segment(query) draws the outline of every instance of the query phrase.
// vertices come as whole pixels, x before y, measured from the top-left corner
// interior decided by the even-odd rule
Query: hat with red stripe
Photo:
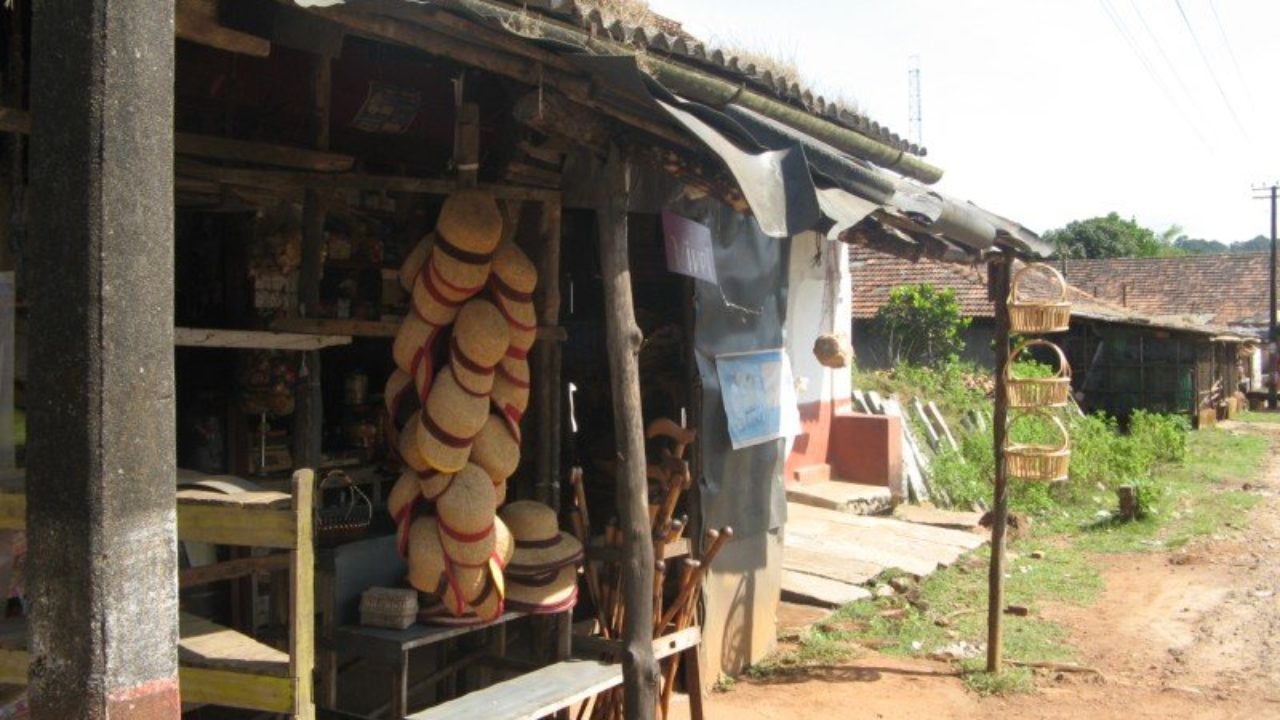
[[[450,346],[450,362],[453,373],[459,384],[474,394],[489,394],[492,388],[496,366],[507,352],[509,344],[507,323],[495,305],[485,299],[473,299],[465,304],[458,314],[453,330]]]
[[[456,473],[464,467],[470,454],[473,439],[483,426],[489,414],[489,397],[485,394],[473,393],[459,384],[450,367],[445,367],[436,377],[427,396],[421,416],[421,422],[415,430],[416,448],[431,469],[445,473]]]

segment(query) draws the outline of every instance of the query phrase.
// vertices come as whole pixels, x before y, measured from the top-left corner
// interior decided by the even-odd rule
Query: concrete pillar
[[[30,617],[32,717],[37,719],[178,718],[174,388],[173,351],[173,166],[174,0],[36,0],[33,10],[31,93],[31,227],[25,293],[31,304],[28,471],[27,481],[29,544],[27,587]]]

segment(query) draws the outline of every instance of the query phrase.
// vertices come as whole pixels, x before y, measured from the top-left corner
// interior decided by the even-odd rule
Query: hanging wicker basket
[[[1012,279],[1008,301],[1011,333],[1030,335],[1060,332],[1069,330],[1070,312],[1070,304],[1067,293],[1067,284],[1063,277],[1053,268],[1044,264],[1027,264],[1016,272]],[[1057,299],[1024,299],[1019,296],[1020,285],[1027,275],[1037,273],[1050,278],[1057,286]]]
[[[1050,420],[1056,428],[1060,436],[1060,441],[1057,445],[1043,444],[1015,443],[1007,440],[1003,451],[1006,475],[1010,479],[1038,482],[1059,482],[1067,479],[1071,452],[1069,434],[1060,419],[1041,410],[1033,410],[1010,420],[1009,427],[1019,420],[1030,417],[1038,417]]]
[[[1063,407],[1069,403],[1071,387],[1071,368],[1062,350],[1056,345],[1047,341],[1037,339],[1025,342],[1018,346],[1011,355],[1005,367],[1005,377],[1007,382],[1009,407],[1019,409]],[[1025,350],[1032,347],[1046,347],[1051,349],[1057,357],[1057,371],[1054,376],[1043,378],[1019,378],[1015,376],[1013,368],[1019,357]]]

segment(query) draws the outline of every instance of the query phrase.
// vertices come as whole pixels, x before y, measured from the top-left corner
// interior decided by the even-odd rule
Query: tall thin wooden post
[[[559,510],[561,433],[561,350],[559,338],[554,336],[553,329],[558,328],[560,319],[561,295],[559,284],[560,260],[561,206],[558,200],[541,203],[539,229],[541,253],[538,259],[539,281],[537,291],[538,316],[540,335],[533,349],[532,358],[534,370],[533,404],[537,410],[537,479],[534,498]]]
[[[654,555],[650,533],[638,362],[642,336],[635,322],[628,254],[629,163],[614,146],[610,152],[604,171],[603,196],[598,213],[600,257],[605,297],[605,310],[617,449],[617,503],[625,543],[623,655],[625,717],[629,720],[651,720],[656,716],[657,666],[652,649],[653,619],[652,589],[654,580]]]
[[[993,441],[995,458],[994,494],[989,581],[988,635],[987,672],[999,672],[1002,661],[1002,629],[1004,554],[1004,545],[1007,517],[1007,481],[1003,453],[1007,432],[1008,406],[1008,392],[1004,370],[1010,355],[1009,341],[1010,323],[1008,308],[1008,297],[1010,285],[1011,260],[1001,258],[989,264],[989,288],[994,305],[995,333],[995,393],[993,415]]]

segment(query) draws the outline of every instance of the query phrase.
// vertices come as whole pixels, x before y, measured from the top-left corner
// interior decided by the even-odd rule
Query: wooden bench
[[[490,720],[536,720],[566,709],[620,685],[623,679],[619,662],[591,657],[582,657],[556,663],[408,716],[404,720],[471,720],[475,718]],[[690,654],[690,662],[685,666],[697,672],[696,653],[701,639],[700,628],[692,627],[654,640],[654,653],[657,660],[682,652]],[[619,643],[586,638],[574,638],[575,648],[591,655],[616,656],[620,651]],[[701,718],[701,694],[697,693],[695,718]]]
[[[290,715],[301,720],[315,719],[312,672],[314,665],[314,554],[313,505],[314,473],[301,469],[293,474],[292,495],[278,492],[242,492],[227,494],[205,489],[186,489],[177,491],[178,536],[183,540],[235,546],[263,547],[286,550],[287,566],[276,559],[266,562],[238,560],[183,571],[180,576],[183,585],[220,580],[280,566],[289,568],[291,604],[288,653],[275,649],[237,631],[188,614],[180,613],[179,668],[180,693],[184,703],[211,704]],[[11,620],[0,627],[0,682],[26,684],[30,662],[25,622]],[[20,478],[0,486],[0,530],[25,530],[25,496]]]

